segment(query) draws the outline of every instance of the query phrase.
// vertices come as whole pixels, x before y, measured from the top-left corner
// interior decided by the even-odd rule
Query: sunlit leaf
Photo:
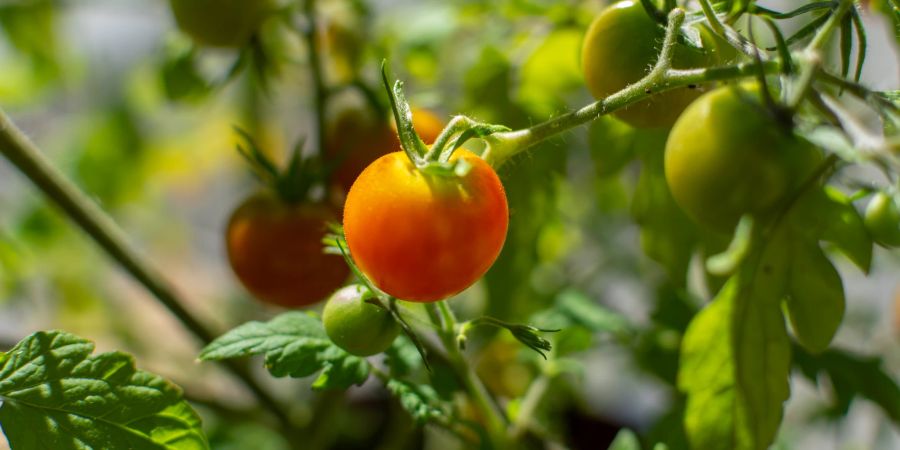
[[[350,355],[332,343],[328,338],[318,317],[302,312],[287,312],[267,322],[249,322],[228,332],[211,343],[200,353],[199,358],[203,360],[218,360],[258,355],[265,355],[265,364],[270,373],[277,377],[305,377],[322,371],[312,387],[322,389],[336,388],[341,389],[364,382],[369,374],[369,366],[365,359]]]
[[[791,267],[789,286],[789,293],[786,304],[793,330],[800,344],[810,352],[819,353],[827,348],[842,321],[845,307],[844,290],[840,275],[816,243],[797,238],[792,246]]]
[[[136,370],[133,357],[116,351],[91,356],[95,344],[71,334],[55,331],[34,333],[0,358],[0,398],[4,399],[0,412],[0,423],[11,447],[17,450],[101,450],[117,448],[140,450],[203,450],[209,448],[198,416],[182,398],[182,392],[178,387],[151,373]]]

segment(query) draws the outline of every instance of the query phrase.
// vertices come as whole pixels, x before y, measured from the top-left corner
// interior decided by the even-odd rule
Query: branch
[[[124,233],[114,222],[73,183],[54,167],[22,131],[18,129],[4,112],[0,109],[0,152],[13,164],[99,246],[128,273],[145,288],[203,344],[209,344],[217,334],[202,323],[182,305],[186,303],[176,295],[173,289],[157,271],[130,246]],[[245,367],[234,361],[225,362],[225,367],[247,387],[257,398],[281,423],[287,429],[293,428],[287,413],[249,374]]]
[[[655,94],[681,87],[716,81],[755,76],[760,69],[760,64],[754,61],[730,66],[698,69],[680,70],[671,68],[672,49],[675,44],[677,31],[684,19],[684,11],[675,8],[670,14],[662,51],[655,67],[641,80],[619,91],[580,109],[536,125],[531,128],[493,134],[484,138],[488,145],[483,155],[484,159],[494,167],[498,167],[511,157],[554,135],[596,119],[619,109],[646,99]],[[762,62],[762,69],[767,73],[776,73],[781,69],[778,61],[771,60]]]

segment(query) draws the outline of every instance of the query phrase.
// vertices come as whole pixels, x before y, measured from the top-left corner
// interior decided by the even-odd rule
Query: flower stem
[[[492,440],[495,448],[504,448],[506,433],[507,419],[491,396],[487,389],[469,365],[460,351],[456,339],[456,331],[457,323],[454,315],[445,301],[427,304],[430,318],[440,329],[439,335],[448,355],[449,361],[466,390],[485,420],[488,433]]]

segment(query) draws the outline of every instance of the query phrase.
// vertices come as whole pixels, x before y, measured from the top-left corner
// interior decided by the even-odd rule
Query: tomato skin
[[[239,48],[246,44],[250,38],[259,28],[264,20],[277,8],[278,4],[277,0],[170,0],[170,5],[179,28],[200,44],[213,47],[234,48]]]
[[[344,210],[344,229],[351,255],[356,263],[378,288],[399,299],[421,302],[438,301],[460,292],[478,280],[492,265],[503,246],[508,226],[508,210],[505,192],[497,174],[485,161],[467,150],[458,149],[453,158],[463,158],[473,168],[463,177],[447,177],[422,174],[408,159],[405,153],[397,152],[386,155],[373,162],[359,177],[351,188]]]
[[[656,62],[664,36],[664,29],[648,15],[639,1],[626,0],[615,3],[604,10],[595,18],[585,35],[581,58],[586,85],[595,99],[602,99],[638,81],[646,75]],[[641,128],[659,128],[672,126],[683,109],[702,93],[697,89],[679,88],[652,97],[614,112],[615,116],[633,126]],[[716,59],[712,52],[705,53],[676,44],[673,57],[673,67],[679,69],[697,68],[710,65]],[[701,32],[701,36],[707,39],[708,33]],[[719,48],[710,43],[711,48]]]
[[[365,302],[364,297],[368,289],[360,285],[349,285],[335,292],[328,300],[323,311],[322,320],[326,333],[334,343],[349,353],[362,357],[374,355],[387,350],[399,334],[400,328],[387,309]]]
[[[874,240],[885,247],[896,247],[900,246],[900,201],[884,192],[880,192],[875,194],[869,203],[865,211],[864,222],[868,231]]]
[[[821,153],[810,145],[795,137],[774,121],[765,111],[756,89],[739,86],[725,86],[707,93],[689,106],[674,125],[666,142],[665,155],[665,176],[672,194],[678,204],[695,221],[714,230],[730,233],[743,214],[763,215],[808,177],[821,157]]]
[[[226,233],[226,244],[229,261],[234,272],[246,289],[259,299],[267,303],[289,308],[307,306],[323,299],[344,283],[349,275],[349,269],[341,256],[324,254],[321,241],[326,232],[326,222],[334,219],[334,212],[325,206],[316,204],[287,205],[273,194],[262,192],[247,198],[233,213],[229,221]]]
[[[386,122],[367,117],[360,111],[351,109],[341,113],[336,119],[330,130],[325,149],[327,159],[338,163],[331,176],[332,181],[345,193],[349,191],[353,183],[366,167],[381,156],[401,150],[401,146],[396,130]],[[421,109],[413,109],[414,129],[426,144],[432,144],[444,127],[443,121],[430,111]]]

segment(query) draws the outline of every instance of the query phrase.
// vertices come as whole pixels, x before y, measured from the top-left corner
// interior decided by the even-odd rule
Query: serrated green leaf
[[[734,354],[737,394],[740,407],[737,411],[737,433],[748,433],[752,449],[766,449],[773,442],[781,422],[783,411],[783,404],[790,396],[789,378],[791,358],[790,343],[780,305],[787,290],[787,275],[790,261],[788,233],[782,232],[769,239],[758,265],[748,264],[741,278],[740,293],[736,296],[732,320]]]
[[[781,422],[783,403],[789,396],[790,343],[780,309],[780,302],[785,293],[788,258],[786,232],[769,239],[763,251],[749,258],[740,272],[729,279],[714,301],[696,316],[689,326],[682,342],[681,365],[678,377],[678,388],[687,394],[688,401],[685,413],[685,428],[692,448],[708,450],[759,450],[767,448],[773,440]]]
[[[5,356],[0,367],[0,398],[4,399],[0,412],[0,423],[11,447],[17,450],[117,449],[150,450],[201,450],[209,448],[198,416],[183,399],[179,388],[158,376],[137,370],[131,355],[115,352],[92,355],[94,343],[67,333],[55,331],[35,333],[22,341]]]
[[[641,445],[636,435],[631,430],[625,429],[621,429],[617,434],[613,441],[608,448],[608,450],[641,450]]]
[[[688,327],[682,340],[681,361],[678,377],[678,388],[687,395],[687,403],[684,415],[684,426],[692,449],[711,450],[736,450],[750,448],[745,435],[733,432],[736,423],[734,415],[737,405],[735,388],[733,351],[731,345],[731,322],[733,305],[738,292],[737,279],[731,279],[722,289],[716,298],[695,316]]]
[[[386,357],[385,362],[390,369],[392,377],[402,377],[419,370],[422,366],[422,358],[414,344],[404,335],[400,335],[384,353]]]
[[[365,359],[351,355],[333,344],[327,336],[318,317],[303,312],[295,311],[282,314],[268,322],[249,322],[234,329],[217,339],[203,349],[198,358],[204,360],[216,360],[245,357],[255,355],[265,355],[265,366],[273,376],[280,377],[288,376],[296,378],[309,376],[317,372],[323,371],[312,386],[317,389],[343,389],[355,384],[362,384],[369,376],[369,366]]]
[[[401,405],[412,417],[417,423],[422,424],[434,419],[447,417],[447,412],[444,408],[442,402],[435,391],[428,385],[417,385],[396,379],[390,379],[386,385],[387,389],[399,400]]]
[[[845,295],[840,275],[816,243],[797,238],[792,247],[792,259],[787,301],[786,304],[793,330],[800,344],[810,352],[819,353],[827,348],[842,321],[845,308]]]

